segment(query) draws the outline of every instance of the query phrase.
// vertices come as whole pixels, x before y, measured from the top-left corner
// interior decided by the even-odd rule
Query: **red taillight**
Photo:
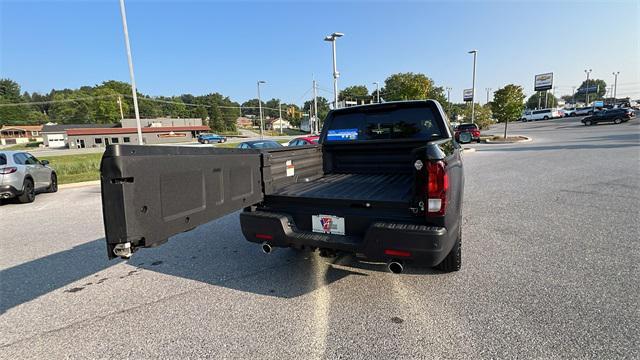
[[[428,162],[427,166],[428,178],[427,201],[427,216],[441,216],[445,214],[446,206],[446,197],[449,184],[448,181],[448,176],[446,170],[446,164],[442,161],[437,161],[433,162]]]
[[[0,173],[1,175],[5,175],[13,173],[17,171],[17,167],[3,167],[5,168],[0,168]]]
[[[398,257],[410,257],[412,253],[405,251],[389,249],[385,249],[384,252],[385,255],[393,256]]]
[[[271,235],[258,233],[254,235],[256,236],[255,237],[259,239],[266,240],[273,240],[273,236]]]

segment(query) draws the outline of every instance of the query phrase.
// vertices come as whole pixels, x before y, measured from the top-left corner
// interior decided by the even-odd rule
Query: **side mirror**
[[[459,134],[459,143],[464,143],[462,144],[470,143],[472,139],[472,137],[470,133],[468,132],[463,132]]]
[[[40,163],[43,165],[48,165],[50,162],[47,160],[40,160]]]

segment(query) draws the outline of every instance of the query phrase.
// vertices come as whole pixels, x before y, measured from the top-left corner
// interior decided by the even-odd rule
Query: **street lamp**
[[[132,93],[137,130],[138,139],[138,143],[143,146],[143,140],[141,126],[138,103],[137,98],[137,94],[132,58],[128,30],[124,0],[120,0],[120,9],[123,27],[128,63],[131,82]]]
[[[259,107],[260,127],[260,135],[261,141],[263,138],[263,116],[261,103],[260,88],[260,84],[265,84],[266,82],[267,81],[260,80],[258,81],[257,82],[257,87],[258,97]]]
[[[613,94],[614,102],[616,102],[617,90],[617,78],[620,73],[619,70],[618,72],[614,72],[611,74],[613,74],[615,78],[614,83],[614,90]]]
[[[592,69],[586,70],[585,68],[584,72],[586,73],[586,102],[585,106],[588,106],[589,102],[589,78],[590,74],[592,71]]]
[[[339,72],[337,71],[336,52],[336,39],[343,36],[345,34],[337,32],[332,33],[332,34],[325,37],[324,40],[332,43],[333,63],[333,74],[334,96],[334,109],[337,109],[338,105],[338,89],[337,80],[339,76]]]
[[[478,51],[474,49],[468,52],[469,54],[473,54],[473,69],[472,90],[472,123],[475,123],[475,87],[476,67],[476,63],[477,53]]]
[[[374,85],[376,85],[376,91],[377,99],[377,103],[380,103],[379,85],[379,83],[377,82],[373,82]]]
[[[493,88],[485,88],[485,89],[487,93],[486,97],[487,96],[486,102],[488,105],[489,101],[489,94],[492,89]]]

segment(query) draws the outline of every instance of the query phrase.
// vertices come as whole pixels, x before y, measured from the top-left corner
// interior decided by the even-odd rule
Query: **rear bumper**
[[[395,259],[404,260],[421,264],[427,266],[434,266],[440,263],[449,252],[456,241],[455,232],[449,232],[446,228],[421,225],[380,222],[372,223],[363,237],[332,235],[298,230],[292,218],[286,214],[258,211],[241,213],[240,218],[242,231],[246,239],[251,242],[260,243],[266,242],[275,247],[309,247],[342,251],[353,253],[358,257],[372,261],[380,261],[385,262]],[[386,254],[385,250],[395,250],[394,255]],[[398,252],[407,253],[400,256]]]
[[[15,197],[20,195],[21,191],[10,185],[0,185],[0,199],[6,199]]]

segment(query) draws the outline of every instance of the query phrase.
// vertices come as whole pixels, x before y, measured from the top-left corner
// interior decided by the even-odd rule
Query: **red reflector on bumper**
[[[385,249],[384,251],[385,255],[401,257],[410,257],[411,255],[411,253],[406,251],[395,250],[391,249]]]
[[[273,240],[273,236],[272,235],[264,234],[255,234],[255,237],[259,239],[268,240]]]

